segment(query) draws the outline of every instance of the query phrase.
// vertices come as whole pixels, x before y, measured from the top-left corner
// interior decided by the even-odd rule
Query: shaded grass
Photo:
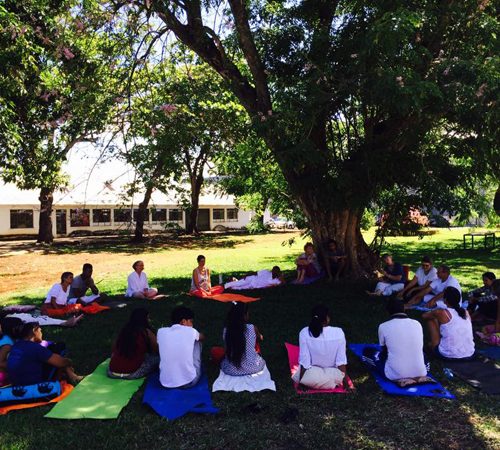
[[[459,381],[443,379],[441,365],[433,361],[433,371],[444,384],[457,395],[458,401],[417,398],[385,397],[354,356],[349,354],[349,372],[358,389],[353,395],[299,396],[294,392],[289,377],[284,341],[297,343],[298,333],[308,322],[310,308],[321,301],[331,307],[333,324],[343,328],[349,342],[372,342],[376,340],[378,324],[387,319],[382,302],[365,297],[366,283],[320,283],[307,287],[290,285],[261,292],[262,300],[250,305],[251,319],[266,337],[261,349],[278,388],[276,393],[215,393],[212,398],[222,412],[215,416],[190,415],[172,423],[162,419],[141,403],[143,388],[138,392],[116,421],[57,421],[42,418],[51,407],[15,412],[0,418],[0,448],[12,449],[97,448],[265,448],[270,449],[345,448],[447,448],[454,449],[499,448],[499,399],[482,395]],[[188,275],[199,248],[168,252],[168,267],[148,271],[153,283],[171,297],[157,302],[134,301],[133,305],[149,307],[155,328],[169,324],[170,311],[178,304],[187,305],[195,311],[195,326],[207,335],[204,357],[210,383],[219,371],[208,362],[209,347],[221,344],[221,331],[228,306],[217,302],[192,298],[180,293],[188,288]],[[456,259],[452,267],[460,281],[466,286],[475,286],[485,268],[498,271],[499,267],[498,253],[479,250],[460,252],[455,235],[442,233],[437,238],[390,238],[387,248],[403,263],[416,263],[424,252],[430,252],[438,261]],[[113,338],[132,310],[129,306],[87,318],[77,329],[44,328],[46,338],[66,341],[78,372],[89,373],[108,355]],[[241,273],[269,266],[276,260],[292,275],[294,255],[300,250],[300,242],[291,248],[281,246],[282,236],[261,236],[232,248],[208,249],[207,256],[211,266],[226,274]],[[115,295],[123,289],[122,280],[107,280],[103,288]],[[288,407],[299,411],[297,420],[287,424],[281,420]],[[264,411],[251,414],[245,406],[258,401]],[[21,292],[17,296],[33,303],[33,295]]]

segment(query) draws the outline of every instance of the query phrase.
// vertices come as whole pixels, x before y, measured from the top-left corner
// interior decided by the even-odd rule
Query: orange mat
[[[0,407],[0,415],[4,415],[14,410],[18,410],[32,408],[40,406],[44,406],[52,403],[56,403],[62,400],[68,396],[74,388],[72,385],[62,380],[61,385],[61,394],[57,397],[45,402],[37,402],[23,403],[13,404],[6,406]]]
[[[222,302],[232,302],[232,301],[245,303],[254,302],[260,300],[260,298],[258,298],[250,297],[239,294],[227,293],[222,293],[224,294],[219,294],[208,297],[204,297],[207,299],[214,300]]]
[[[104,306],[94,303],[88,306],[84,306],[80,304],[68,305],[62,308],[52,309],[48,308],[43,311],[49,316],[54,317],[59,317],[75,313],[96,314],[104,311],[112,309],[108,306]]]

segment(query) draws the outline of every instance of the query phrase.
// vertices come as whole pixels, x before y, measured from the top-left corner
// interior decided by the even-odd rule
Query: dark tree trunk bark
[[[144,223],[147,213],[149,204],[153,190],[153,186],[151,183],[147,188],[142,202],[139,205],[138,217],[137,217],[133,242],[144,242]]]
[[[45,188],[41,188],[39,197],[40,205],[39,230],[37,239],[37,243],[45,243],[50,244],[54,241],[52,226],[52,215],[53,193],[53,189],[47,188],[43,187]]]
[[[189,219],[187,222],[186,232],[189,234],[199,234],[198,223],[199,199],[203,182],[203,176],[197,175],[191,181],[191,206],[189,212]]]

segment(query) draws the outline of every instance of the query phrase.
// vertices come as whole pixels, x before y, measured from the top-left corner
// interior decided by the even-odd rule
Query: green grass
[[[378,324],[387,319],[382,302],[368,298],[363,294],[366,284],[341,282],[336,284],[319,283],[308,287],[285,286],[262,293],[262,300],[250,305],[251,319],[266,337],[261,350],[277,386],[277,393],[215,393],[212,399],[222,412],[214,416],[189,415],[174,422],[163,420],[141,403],[143,390],[138,392],[116,421],[55,421],[42,418],[51,406],[10,413],[0,418],[0,449],[107,448],[111,449],[138,448],[285,448],[290,449],[315,448],[405,448],[446,448],[455,449],[498,448],[500,444],[499,398],[485,396],[459,381],[443,379],[440,363],[432,362],[433,372],[457,397],[456,401],[434,399],[389,397],[384,395],[356,358],[349,354],[349,373],[358,388],[353,395],[299,396],[292,390],[283,342],[288,341],[296,343],[299,330],[308,323],[310,307],[320,302],[330,305],[333,324],[343,328],[349,342],[372,342],[376,340]],[[153,284],[170,295],[169,299],[158,302],[135,302],[138,306],[148,305],[155,327],[167,325],[170,312],[175,305],[184,304],[196,311],[195,326],[208,336],[203,355],[211,384],[219,371],[208,362],[208,348],[221,344],[221,330],[228,305],[191,298],[179,293],[188,289],[188,277],[197,253],[205,253],[214,273],[235,274],[268,267],[276,263],[292,273],[294,259],[301,246],[300,240],[291,248],[280,244],[291,235],[280,235],[207,238],[181,246],[157,247],[153,249],[122,246],[114,253],[127,261],[142,258],[146,261],[146,270]],[[486,268],[500,273],[499,251],[464,250],[460,247],[463,230],[444,231],[424,238],[390,238],[385,250],[392,252],[398,261],[415,267],[423,253],[429,253],[437,262],[449,262],[454,273],[466,289],[476,286]],[[77,329],[44,328],[46,338],[66,341],[77,370],[83,374],[89,373],[108,355],[113,338],[132,310],[127,307],[87,318]],[[32,302],[48,289],[46,287],[33,290],[29,289],[3,296],[0,302],[7,303],[17,300]],[[109,276],[102,284],[102,289],[117,295],[122,292],[126,270],[121,270],[113,277]],[[296,408],[299,412],[297,420],[287,424],[281,420],[286,408]],[[259,413],[250,413],[246,406],[257,401],[264,409]],[[94,254],[106,261],[105,250],[86,248],[85,252]],[[57,250],[62,254],[72,253],[71,248]]]

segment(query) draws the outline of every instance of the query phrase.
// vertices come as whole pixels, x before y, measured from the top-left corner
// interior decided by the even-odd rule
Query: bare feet
[[[164,298],[168,298],[169,296],[165,294],[159,294],[155,296],[150,299],[155,300],[156,300]]]
[[[84,315],[82,313],[81,315],[72,317],[61,324],[61,326],[68,327],[75,327],[84,317]]]
[[[68,380],[72,385],[76,385],[84,379],[84,376],[76,375],[75,373],[75,375],[69,378]]]

